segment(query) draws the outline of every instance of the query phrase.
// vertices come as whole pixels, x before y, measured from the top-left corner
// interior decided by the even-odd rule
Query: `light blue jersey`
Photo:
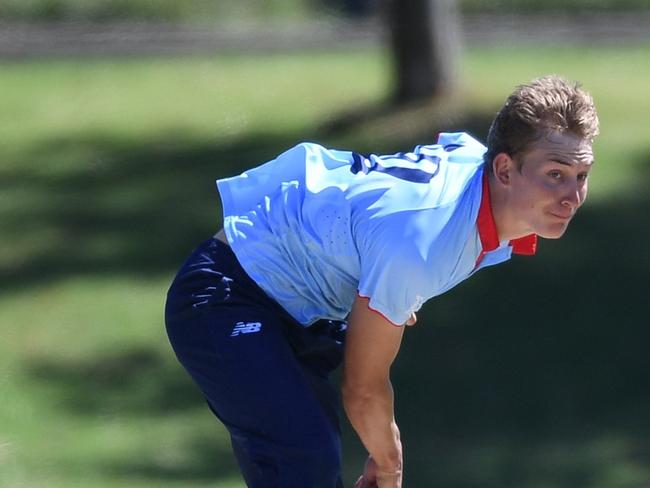
[[[223,205],[225,233],[241,265],[266,293],[278,302],[301,324],[308,325],[321,318],[343,320],[348,315],[357,294],[369,298],[369,306],[397,325],[403,324],[425,301],[450,289],[482,267],[510,259],[513,243],[490,243],[486,250],[486,238],[478,232],[477,221],[484,191],[482,163],[486,147],[465,133],[440,134],[437,145],[417,146],[412,152],[383,156],[364,156],[348,151],[331,150],[312,143],[299,144],[267,163],[235,177],[217,181]],[[488,233],[493,240],[496,232],[491,228]],[[487,225],[494,227],[490,212]]]

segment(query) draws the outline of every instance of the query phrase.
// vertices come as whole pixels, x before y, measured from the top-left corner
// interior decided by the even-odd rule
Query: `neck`
[[[512,211],[512,207],[509,202],[508,193],[498,184],[493,175],[489,174],[488,181],[490,196],[490,200],[492,212],[497,231],[498,237],[500,242],[504,241],[508,241],[522,237],[531,233],[519,228],[515,216]]]

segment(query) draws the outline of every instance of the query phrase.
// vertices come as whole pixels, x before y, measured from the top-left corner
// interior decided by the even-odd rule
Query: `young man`
[[[217,181],[224,207],[224,229],[196,249],[180,270],[168,294],[166,317],[168,334],[178,358],[202,390],[212,411],[230,431],[233,448],[248,486],[256,488],[340,488],[340,446],[337,410],[338,397],[327,377],[344,357],[342,396],[346,414],[370,455],[355,488],[400,488],[402,476],[402,448],[393,410],[393,392],[388,372],[398,352],[405,325],[415,324],[417,311],[425,301],[448,290],[483,267],[503,262],[513,253],[534,254],[537,237],[559,238],[587,196],[587,177],[593,163],[592,140],[598,131],[598,119],[591,97],[577,86],[553,75],[517,88],[497,115],[488,134],[487,148],[465,133],[440,134],[436,144],[416,147],[413,152],[384,156],[365,156],[347,151],[330,150],[311,143],[300,144],[267,163],[235,177]]]

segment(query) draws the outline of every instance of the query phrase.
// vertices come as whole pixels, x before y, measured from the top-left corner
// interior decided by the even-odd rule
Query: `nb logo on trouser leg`
[[[262,324],[258,322],[252,322],[248,323],[242,322],[238,322],[233,329],[232,333],[231,333],[230,337],[234,337],[243,334],[255,333],[261,331]]]

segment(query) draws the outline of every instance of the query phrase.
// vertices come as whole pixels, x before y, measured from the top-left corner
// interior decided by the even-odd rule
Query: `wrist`
[[[376,470],[377,476],[385,477],[394,476],[400,476],[402,472],[402,466],[400,462],[399,465],[383,465],[377,464],[377,468]]]
[[[374,474],[375,478],[376,487],[381,488],[393,488],[402,486],[402,469],[401,464],[397,467],[393,467],[388,470],[382,467],[377,466]]]
[[[377,457],[371,456],[376,467],[377,476],[392,476],[401,475],[403,466],[402,459],[401,444],[395,451],[382,453],[382,455]]]
[[[391,424],[391,432],[392,442],[382,450],[381,454],[377,453],[379,455],[373,457],[379,471],[385,473],[392,473],[401,472],[402,466],[402,447],[399,429],[394,420]]]
[[[397,478],[401,477],[402,473],[402,469],[401,468],[388,471],[385,471],[378,468],[376,472],[376,477],[384,479]]]

